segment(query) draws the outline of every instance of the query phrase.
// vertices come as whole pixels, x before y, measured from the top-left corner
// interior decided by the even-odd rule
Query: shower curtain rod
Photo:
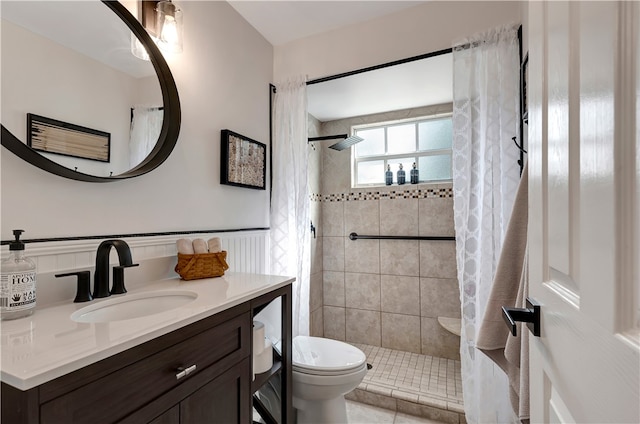
[[[353,231],[349,236],[350,240],[364,239],[387,240],[424,240],[447,241],[455,241],[455,236],[393,236],[371,235],[359,235]]]
[[[313,80],[307,81],[307,85],[316,84],[354,75],[397,65],[403,64],[451,53],[453,52],[453,48],[448,48],[407,58],[381,64],[342,73],[330,76],[318,78]],[[465,49],[477,46],[480,43],[469,43],[460,45],[454,47],[458,49]],[[518,33],[518,37],[521,41],[521,25]]]
[[[407,58],[381,64],[346,72],[325,77],[323,77],[307,81],[306,84],[309,85],[325,82],[350,76],[366,72],[415,61],[447,54],[453,52],[453,48],[447,48]],[[520,25],[517,30],[520,50],[520,55],[522,58],[522,25]],[[472,42],[455,47],[464,49],[473,47]]]
[[[437,56],[453,52],[451,48],[441,50],[420,55],[373,66],[343,73],[307,81],[306,85],[310,85],[325,82],[362,73],[375,70],[397,65]]]

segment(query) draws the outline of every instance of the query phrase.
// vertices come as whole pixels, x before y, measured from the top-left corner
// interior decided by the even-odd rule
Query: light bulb
[[[178,32],[176,20],[173,16],[165,16],[165,20],[164,24],[162,28],[161,40],[166,43],[173,45],[178,41]]]
[[[169,1],[162,1],[158,3],[156,10],[156,23],[157,21],[156,29],[159,40],[158,46],[166,52],[174,53],[178,53],[182,52],[182,34],[183,30],[182,21],[182,11]]]

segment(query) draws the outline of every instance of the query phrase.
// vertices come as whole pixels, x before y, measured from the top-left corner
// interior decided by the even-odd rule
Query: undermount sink
[[[99,323],[119,321],[143,317],[163,312],[183,306],[193,301],[197,298],[197,294],[189,291],[158,291],[154,292],[140,293],[121,296],[116,299],[110,299],[99,303],[93,304],[78,310],[71,315],[71,319],[76,322],[87,323]]]

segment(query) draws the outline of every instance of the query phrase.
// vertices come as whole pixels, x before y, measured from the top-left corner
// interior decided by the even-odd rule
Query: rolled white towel
[[[193,249],[195,254],[199,254],[208,253],[208,247],[206,242],[202,239],[196,239],[194,240],[193,241]]]
[[[176,241],[177,249],[178,253],[183,254],[193,254],[194,252],[192,241],[188,239],[179,239]]]
[[[222,248],[221,247],[221,241],[219,237],[215,237],[208,240],[208,244],[209,252],[212,253],[216,253],[221,252]]]

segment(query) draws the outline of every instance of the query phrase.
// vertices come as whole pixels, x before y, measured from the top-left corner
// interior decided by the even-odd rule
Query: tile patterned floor
[[[405,407],[410,405],[405,402],[413,403],[416,408],[424,406],[456,414],[449,414],[455,423],[455,416],[464,416],[460,361],[435,357],[374,346],[353,343],[366,354],[367,360],[373,367],[358,388],[358,391],[384,396],[390,399],[393,403],[387,403],[393,409],[398,405],[398,401],[403,401]],[[356,396],[353,400],[359,400]],[[384,403],[378,406],[385,406]]]
[[[385,348],[360,344],[354,344],[366,354],[368,363],[372,364],[373,368],[369,371],[363,382],[365,384],[370,384],[418,395],[429,396],[453,402],[462,403],[461,365],[460,361],[401,351]]]

